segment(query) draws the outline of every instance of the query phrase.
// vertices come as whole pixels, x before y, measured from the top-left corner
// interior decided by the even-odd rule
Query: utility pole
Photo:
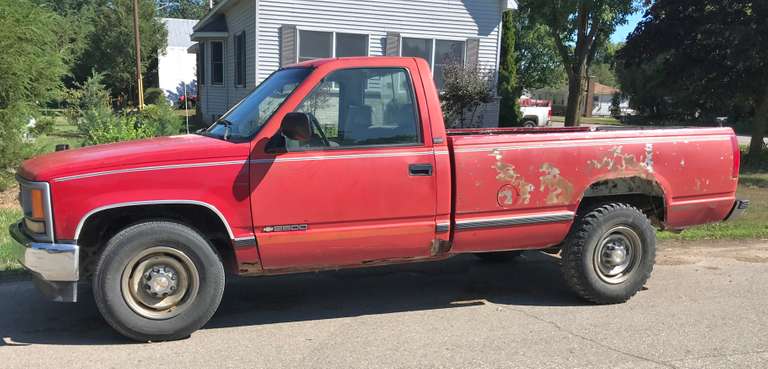
[[[133,0],[133,22],[135,41],[135,52],[136,74],[137,92],[138,96],[137,103],[139,111],[143,110],[144,106],[143,87],[143,82],[141,70],[141,46],[140,42],[139,19],[139,5],[138,0]]]

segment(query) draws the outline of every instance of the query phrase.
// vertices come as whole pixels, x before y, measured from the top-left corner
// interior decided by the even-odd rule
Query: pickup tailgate
[[[450,131],[449,137],[455,172],[454,252],[481,251],[524,248],[540,248],[560,243],[566,236],[582,198],[597,191],[610,191],[600,186],[629,186],[625,190],[637,192],[652,192],[663,199],[666,228],[678,229],[693,225],[720,221],[726,218],[734,205],[739,158],[738,147],[733,131],[728,128],[686,129],[615,130],[599,131],[581,129]]]

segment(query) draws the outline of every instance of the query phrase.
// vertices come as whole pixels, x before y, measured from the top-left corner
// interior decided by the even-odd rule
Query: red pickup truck
[[[438,95],[427,63],[420,59],[380,57],[313,60],[278,70],[205,131],[195,134],[88,147],[48,154],[26,161],[18,171],[24,218],[10,230],[18,244],[18,260],[31,272],[42,291],[57,301],[76,301],[78,282],[91,282],[97,305],[107,322],[123,335],[143,342],[184,338],[205,324],[217,310],[225,285],[225,275],[256,276],[434,260],[470,252],[486,259],[510,259],[523,250],[560,251],[565,280],[580,297],[598,304],[626,302],[649,279],[655,259],[655,228],[679,230],[689,226],[726,220],[740,214],[748,204],[735,198],[739,168],[739,148],[732,129],[652,129],[528,128],[446,130]]]

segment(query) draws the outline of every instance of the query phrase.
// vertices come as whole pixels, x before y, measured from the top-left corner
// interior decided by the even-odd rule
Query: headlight
[[[24,228],[30,236],[40,241],[53,241],[53,230],[50,200],[50,189],[48,183],[44,182],[32,182],[19,178],[18,179],[20,186],[20,201],[24,216]]]

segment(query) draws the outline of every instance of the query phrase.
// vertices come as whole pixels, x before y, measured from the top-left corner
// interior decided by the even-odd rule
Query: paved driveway
[[[0,284],[0,368],[46,367],[51,368],[284,368],[303,367],[326,368],[433,368],[537,367],[686,368],[718,367],[729,368],[768,368],[768,243],[707,244],[702,247],[665,244],[648,287],[625,305],[590,306],[573,297],[561,282],[557,258],[537,253],[526,253],[526,262],[514,264],[487,264],[467,255],[436,263],[231,281],[220,310],[208,325],[185,341],[151,344],[132,344],[115,335],[99,316],[89,294],[79,304],[59,304],[43,301],[27,281]]]

